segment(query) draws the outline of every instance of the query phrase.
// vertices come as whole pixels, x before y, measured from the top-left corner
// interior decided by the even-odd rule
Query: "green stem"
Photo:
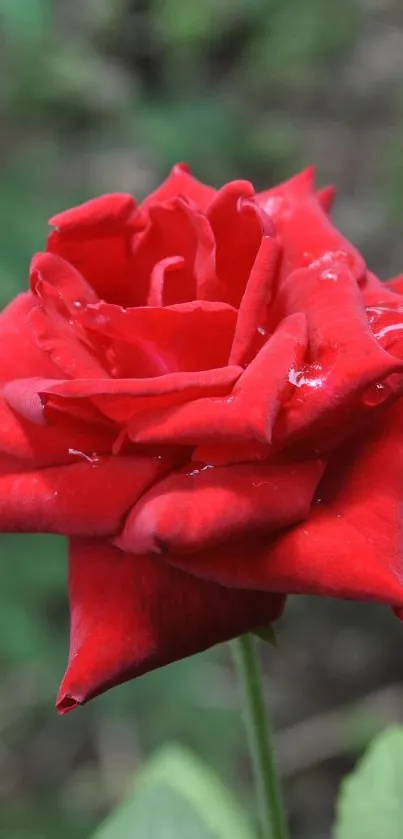
[[[262,687],[255,638],[249,634],[240,637],[233,642],[234,655],[243,686],[246,722],[254,770],[256,787],[262,825],[262,836],[266,839],[287,839],[288,833],[273,749],[271,733]]]

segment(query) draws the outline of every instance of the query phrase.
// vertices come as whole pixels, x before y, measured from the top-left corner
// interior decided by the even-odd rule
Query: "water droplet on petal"
[[[389,348],[394,342],[403,340],[403,306],[381,306],[372,306],[366,307],[366,312],[369,324],[374,335],[382,344],[385,348]]]
[[[299,388],[306,386],[316,389],[322,387],[325,381],[326,377],[320,364],[315,363],[310,365],[306,365],[302,370],[297,371],[293,368],[290,369],[288,379],[290,383]]]
[[[215,468],[214,465],[210,464],[206,464],[197,468],[186,474],[190,477],[194,477],[198,475],[202,472]]]
[[[337,282],[338,280],[338,273],[329,269],[327,269],[321,273],[320,278],[324,280],[332,281],[333,282]]]
[[[67,452],[71,455],[79,457],[93,466],[97,466],[99,462],[99,456],[95,451],[90,455],[83,452],[79,450],[73,448],[69,448]]]
[[[335,250],[331,251],[326,251],[309,263],[311,268],[318,268],[322,265],[326,266],[330,264],[334,265],[338,263],[338,268],[342,265],[351,266],[352,260],[352,255],[343,250]]]
[[[362,396],[362,400],[363,404],[369,407],[376,406],[383,403],[390,395],[390,389],[385,382],[378,382],[373,384],[365,390]]]

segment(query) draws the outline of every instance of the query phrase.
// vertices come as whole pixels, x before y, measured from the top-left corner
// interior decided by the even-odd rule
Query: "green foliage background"
[[[140,196],[152,188],[176,160],[186,159],[199,177],[217,185],[234,177],[251,178],[259,188],[283,178],[305,164],[316,161],[321,180],[336,180],[342,195],[335,217],[384,277],[403,268],[402,220],[403,200],[402,136],[403,12],[399,2],[296,0],[9,0],[0,0],[0,241],[0,306],[26,285],[29,257],[44,244],[47,218],[55,212],[105,190],[128,190]],[[1,536],[0,609],[0,838],[8,839],[84,839],[121,796],[144,757],[163,741],[178,739],[209,760],[248,801],[250,785],[231,667],[225,650],[217,650],[128,684],[61,721],[53,711],[53,701],[67,655],[68,619],[65,590],[65,546],[54,537]],[[285,728],[403,678],[400,627],[378,608],[320,605],[300,601],[291,607],[279,635],[280,653],[270,652],[267,679],[279,728]],[[384,709],[352,727],[344,748],[309,766],[284,758],[292,820],[297,839],[328,837],[334,793],[341,775],[383,718]],[[328,649],[337,644],[330,667]]]

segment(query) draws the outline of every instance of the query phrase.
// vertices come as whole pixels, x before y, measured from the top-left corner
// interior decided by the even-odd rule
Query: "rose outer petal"
[[[106,416],[117,422],[124,422],[129,419],[136,413],[142,416],[146,409],[153,406],[175,405],[182,402],[200,397],[207,392],[225,397],[241,374],[243,369],[234,365],[211,370],[192,372],[186,374],[174,373],[147,379],[76,379],[60,380],[38,379],[20,379],[7,383],[4,388],[5,398],[11,407],[32,422],[43,423],[46,417],[45,409],[47,405],[54,406],[55,402],[62,411],[64,402],[68,412],[70,401],[75,404],[81,400],[90,400]]]
[[[129,515],[122,533],[114,542],[122,550],[135,553],[155,553],[196,551],[205,547],[250,534],[273,533],[308,517],[312,500],[325,467],[325,462],[317,459],[296,463],[291,461],[244,464],[227,467],[194,469],[185,473],[174,473],[153,486],[138,502]]]
[[[117,432],[100,424],[91,424],[79,422],[72,417],[59,416],[49,423],[40,425],[31,423],[12,410],[3,397],[0,390],[0,453],[4,454],[15,459],[21,470],[43,467],[72,462],[71,450],[89,454],[93,452],[101,453],[110,452]]]
[[[47,377],[53,377],[59,374],[58,368],[53,364],[47,354],[38,347],[32,329],[29,324],[29,318],[36,305],[35,297],[29,292],[18,295],[0,314],[0,380],[5,381],[21,377],[26,377],[32,375],[41,375]]]
[[[71,457],[78,461],[70,465],[58,466],[26,472],[0,474],[0,532],[43,532],[70,535],[113,535],[121,530],[124,517],[145,490],[172,465],[171,461],[157,457],[129,457],[99,456],[95,453],[87,453],[71,450]]]
[[[153,557],[125,554],[101,540],[74,540],[70,543],[69,562],[69,581],[71,616],[71,633],[69,663],[58,695],[57,706],[60,713],[66,713],[113,686],[179,659],[192,655],[218,643],[260,626],[269,624],[281,615],[284,597],[228,589],[193,577],[169,566]]]
[[[318,490],[317,498],[308,520],[288,530],[271,543],[263,538],[239,540],[191,554],[165,554],[164,559],[183,569],[219,583],[249,589],[327,596],[382,602],[396,607],[403,605],[403,540],[402,536],[403,436],[403,404],[401,400],[390,408],[367,433],[335,453]]]

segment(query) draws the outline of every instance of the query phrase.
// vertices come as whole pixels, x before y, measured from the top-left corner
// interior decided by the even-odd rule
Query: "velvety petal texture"
[[[332,186],[316,190],[313,168],[259,194],[249,181],[237,180],[215,189],[198,181],[184,164],[177,164],[163,184],[138,205],[128,193],[105,195],[52,217],[46,251],[32,257],[29,290],[12,301],[0,316],[0,530],[60,533],[69,538],[71,641],[69,662],[57,703],[62,714],[114,685],[279,618],[286,595],[302,593],[379,601],[403,615],[403,277],[383,283],[368,269],[361,254],[333,225],[329,215],[336,194]]]
[[[69,586],[71,610],[71,635],[69,664],[59,692],[57,706],[61,714],[69,711],[112,686],[152,669],[193,654],[214,644],[243,633],[253,627],[266,626],[281,615],[284,597],[258,592],[244,592],[197,579],[151,556],[123,553],[102,540],[74,540],[70,543],[69,560]]]

